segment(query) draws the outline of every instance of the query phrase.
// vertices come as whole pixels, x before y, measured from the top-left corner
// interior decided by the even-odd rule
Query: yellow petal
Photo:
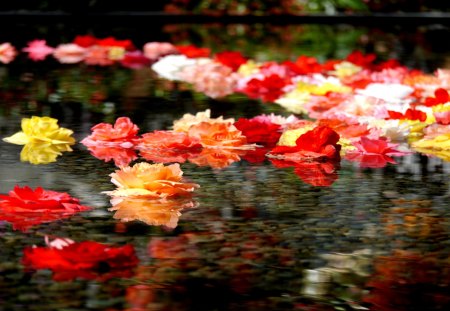
[[[28,143],[29,141],[29,137],[23,132],[18,132],[13,135],[9,137],[3,138],[3,141],[14,144],[20,145],[24,145]]]

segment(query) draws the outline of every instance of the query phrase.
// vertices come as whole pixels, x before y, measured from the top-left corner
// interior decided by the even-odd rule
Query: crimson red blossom
[[[274,146],[278,141],[281,135],[281,126],[277,124],[261,121],[257,119],[251,119],[241,118],[233,124],[237,129],[241,131],[243,135],[247,137],[247,143],[258,143],[262,144],[266,146]]]
[[[435,97],[427,97],[425,100],[425,105],[429,107],[431,107],[437,105],[446,103],[450,101],[450,97],[448,91],[442,88],[437,88],[434,93]]]
[[[325,161],[329,160],[336,161],[340,161],[340,156],[339,152],[341,148],[341,145],[337,144],[340,138],[336,132],[327,126],[317,126],[317,127],[300,136],[296,141],[296,146],[277,146],[270,152],[269,156],[275,158],[296,162],[311,159],[318,161]]]
[[[210,49],[208,48],[200,48],[193,45],[189,45],[185,46],[175,46],[179,53],[184,55],[189,58],[193,58],[208,57],[211,53]]]
[[[73,42],[73,43],[85,48],[90,47],[96,44],[98,39],[96,37],[89,35],[80,35],[76,36]]]
[[[338,178],[338,171],[340,167],[339,162],[315,162],[317,161],[308,162],[304,161],[296,162],[274,159],[269,159],[275,167],[280,168],[294,167],[294,173],[304,182],[313,186],[327,187],[332,185]]]
[[[353,52],[349,54],[346,58],[346,60],[358,66],[365,68],[370,68],[375,60],[376,59],[376,55],[371,53],[366,55],[362,54],[362,52],[358,51],[353,51]]]
[[[91,208],[81,205],[78,199],[72,197],[68,194],[63,192],[57,192],[44,189],[40,187],[33,189],[27,186],[21,187],[17,185],[8,195],[0,195],[0,219],[12,223],[14,229],[24,231],[28,230],[31,226],[39,224],[58,220],[63,218],[67,218],[76,213],[88,210]]]
[[[276,74],[272,74],[261,79],[257,78],[253,78],[247,82],[247,84],[240,91],[247,95],[249,97],[255,99],[260,99],[265,102],[272,102],[279,98],[280,96],[284,94],[283,88],[287,85],[287,81]]]
[[[408,108],[404,114],[400,112],[395,111],[387,110],[389,117],[385,119],[389,119],[408,120],[417,120],[423,122],[427,119],[427,116],[425,112],[418,110],[410,108]]]
[[[119,146],[125,148],[129,148],[133,146],[138,138],[137,133],[139,129],[137,125],[133,124],[129,118],[125,117],[121,117],[116,120],[114,125],[106,123],[102,123],[98,124],[91,128],[92,134],[82,140],[81,143],[87,146],[112,146],[116,147]]]
[[[237,71],[241,65],[246,63],[248,59],[243,56],[240,52],[232,51],[226,51],[215,54],[214,59],[216,61],[226,66],[231,68],[233,71]]]
[[[96,44],[100,46],[109,47],[121,47],[125,49],[126,50],[134,50],[135,48],[131,40],[117,40],[116,38],[112,37],[106,37],[108,38],[101,39],[97,39],[97,40]]]
[[[115,277],[128,277],[132,276],[132,270],[139,263],[132,245],[127,245],[120,247],[115,247],[98,243],[93,241],[85,241],[77,243],[71,243],[60,248],[52,247],[28,247],[24,249],[24,255],[22,261],[23,265],[28,269],[35,270],[47,269],[52,270],[54,281],[70,281],[78,278],[103,281]]]
[[[134,69],[139,69],[150,65],[151,61],[151,60],[146,57],[141,51],[135,50],[137,51],[127,52],[125,53],[124,58],[120,61],[121,65],[127,68]]]

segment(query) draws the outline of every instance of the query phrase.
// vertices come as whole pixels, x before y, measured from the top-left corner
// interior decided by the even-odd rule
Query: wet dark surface
[[[84,68],[72,67],[49,69],[18,66],[14,69],[3,67],[3,82],[0,106],[0,139],[19,132],[21,118],[36,115],[57,117],[61,126],[72,129],[77,142],[73,152],[65,152],[54,164],[34,165],[19,160],[20,147],[0,140],[0,193],[8,193],[16,184],[67,192],[94,209],[62,220],[34,226],[28,232],[14,231],[7,222],[0,222],[0,310],[356,310],[448,310],[450,306],[450,182],[450,164],[440,159],[413,154],[397,159],[398,164],[376,169],[360,168],[353,163],[342,161],[337,180],[329,187],[315,187],[304,182],[290,168],[278,169],[268,161],[256,164],[242,160],[222,169],[199,167],[191,163],[181,164],[185,179],[200,185],[193,198],[199,206],[182,210],[176,228],[170,229],[163,226],[150,226],[138,221],[125,223],[113,218],[108,197],[100,192],[114,189],[109,176],[116,168],[112,162],[107,163],[92,156],[79,141],[90,134],[90,128],[100,122],[113,122],[118,116],[127,116],[140,127],[140,133],[167,128],[187,111],[193,113],[210,108],[213,116],[250,117],[263,113],[287,114],[279,108],[238,97],[225,100],[211,100],[168,82],[156,82],[148,70],[133,71],[115,68]],[[24,248],[34,245],[43,246],[45,235],[69,238],[78,242],[89,240],[118,246],[128,244],[134,245],[140,263],[130,276],[102,281],[79,278],[72,281],[54,281],[50,270],[28,271],[21,264]]]

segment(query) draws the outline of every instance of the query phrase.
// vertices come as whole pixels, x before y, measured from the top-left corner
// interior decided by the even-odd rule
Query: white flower
[[[153,64],[151,68],[160,76],[166,79],[171,80],[176,80],[181,81],[180,74],[183,70],[185,68],[189,66],[193,66],[200,63],[204,63],[211,60],[203,58],[198,58],[194,59],[192,58],[188,58],[184,55],[169,55],[162,58]]]

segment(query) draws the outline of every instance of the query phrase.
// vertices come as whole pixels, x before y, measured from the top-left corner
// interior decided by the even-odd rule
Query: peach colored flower
[[[53,52],[53,56],[60,62],[69,64],[76,63],[83,61],[86,57],[87,49],[79,46],[76,44],[71,43],[67,44],[59,44]]]
[[[17,54],[17,52],[15,48],[8,42],[0,44],[0,62],[3,63],[7,64],[14,60],[14,59]]]
[[[170,43],[166,42],[149,42],[144,45],[143,50],[145,56],[151,60],[156,60],[161,57],[164,56],[171,54],[179,54],[178,50],[175,46]]]
[[[185,132],[165,131],[153,131],[155,132],[143,134],[137,145],[137,149],[139,149],[142,157],[149,160],[162,163],[177,162],[181,163],[185,162],[187,158],[201,151],[202,147],[198,140],[190,137]]]
[[[227,123],[214,123],[202,122],[198,124],[193,125],[189,128],[188,135],[199,140],[203,147],[216,148],[245,149],[254,149],[255,145],[247,145],[247,139],[234,125]]]
[[[233,118],[225,119],[221,116],[217,118],[211,118],[211,112],[209,108],[207,110],[199,112],[195,115],[189,114],[184,114],[182,118],[178,120],[174,121],[173,130],[180,132],[187,132],[192,125],[198,124],[202,122],[215,123],[234,123],[235,120]]]
[[[100,123],[96,125],[91,128],[92,134],[82,140],[81,143],[87,146],[107,146],[116,147],[129,148],[133,147],[138,138],[137,135],[139,128],[127,117],[121,117],[116,120],[114,125],[106,123]]]
[[[137,198],[129,197],[125,198],[121,197],[122,198],[114,198],[111,200],[112,208],[108,209],[111,211],[115,211],[114,218],[126,222],[137,220],[141,221],[149,225],[158,226],[165,226],[169,228],[175,228],[181,215],[181,210],[188,208],[196,207],[197,203],[191,200],[169,199],[170,200],[164,199],[148,200],[147,198]]]
[[[84,60],[86,64],[91,65],[95,65],[106,66],[111,65],[115,62],[109,58],[109,48],[104,46],[92,46],[86,50],[86,54]]]
[[[184,81],[192,84],[196,92],[201,92],[212,98],[217,98],[224,97],[231,94],[235,91],[238,79],[239,79],[239,74],[234,73],[230,67],[214,62],[211,62],[203,64],[197,64],[193,66],[185,67],[179,76]]]
[[[110,174],[112,183],[118,187],[115,191],[104,192],[108,195],[118,197],[128,197],[159,198],[172,197],[182,195],[188,195],[200,186],[193,183],[182,183],[182,176],[183,174],[178,163],[166,166],[162,164],[151,164],[144,162],[135,164],[133,167],[127,166]]]
[[[29,41],[27,47],[21,50],[28,53],[28,57],[34,61],[40,61],[44,60],[47,56],[53,53],[54,49],[54,48],[47,46],[46,41],[47,40],[34,40],[30,42]]]
[[[215,169],[222,169],[229,166],[233,163],[241,161],[241,156],[245,155],[247,151],[243,150],[235,149],[224,149],[208,148],[204,148],[200,153],[189,158],[189,162],[193,163],[199,166],[208,166]]]

